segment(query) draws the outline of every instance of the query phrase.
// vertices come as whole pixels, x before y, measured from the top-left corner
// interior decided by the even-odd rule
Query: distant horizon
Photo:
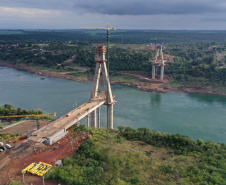
[[[204,30],[200,29],[143,29],[129,28],[125,28],[117,29],[116,27],[116,31],[119,30],[136,30],[143,31],[141,30],[154,31],[226,31],[226,29],[219,30],[203,29]],[[0,28],[0,30],[4,30],[8,31],[13,30],[107,30],[105,29],[94,29],[96,28],[91,29],[75,28]]]

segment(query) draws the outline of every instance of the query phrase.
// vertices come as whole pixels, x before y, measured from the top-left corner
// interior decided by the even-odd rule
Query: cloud
[[[50,9],[65,10],[72,9],[73,5],[74,7],[74,2],[78,0],[75,0],[40,0],[0,0],[0,6],[8,7],[12,7],[17,8],[15,7],[25,8],[29,8],[46,9]]]
[[[151,29],[226,29],[226,25],[222,23],[226,14],[226,0],[0,0],[0,11],[1,23],[0,28],[56,28],[77,28],[85,26],[103,27],[107,22],[116,27],[126,29],[126,28]]]
[[[226,4],[225,0],[164,0],[34,0],[0,0],[0,6],[21,7],[33,8],[48,9],[71,10],[77,11],[85,13],[85,12],[94,13],[114,15],[148,15],[169,14],[173,15],[184,14],[196,14],[213,13],[226,12]]]
[[[51,18],[58,16],[62,15],[61,14],[59,11],[53,10],[33,9],[35,8],[30,9],[28,8],[20,8],[2,7],[0,5],[0,17],[4,18],[5,17],[10,18],[15,17],[20,18],[18,17],[31,18],[43,18],[47,17]]]
[[[75,4],[75,8],[80,8],[84,10],[84,11],[102,13],[102,14],[131,15],[146,15],[169,14],[173,14],[171,15],[180,14],[198,14],[209,13],[226,12],[226,2],[222,0],[191,0],[187,1],[183,0],[148,0],[150,1],[144,0],[129,0],[125,1],[119,0],[105,0],[101,1],[83,0],[84,1],[79,1]]]
[[[209,22],[226,22],[226,18],[224,17],[217,17],[215,18],[203,18],[202,21]]]

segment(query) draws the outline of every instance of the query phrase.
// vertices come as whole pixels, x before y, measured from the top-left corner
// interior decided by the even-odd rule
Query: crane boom
[[[38,114],[24,115],[20,115],[6,116],[0,116],[0,118],[10,118],[25,117],[37,117],[37,118],[41,117],[52,116],[56,116],[56,113],[49,113],[47,114]]]
[[[81,27],[79,28],[88,29],[104,29],[111,30],[109,29],[116,30],[116,27],[109,27],[109,25],[108,23],[106,28],[102,27]]]

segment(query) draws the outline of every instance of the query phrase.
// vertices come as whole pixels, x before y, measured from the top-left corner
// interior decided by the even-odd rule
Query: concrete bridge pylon
[[[78,125],[80,120],[86,117],[87,119],[87,127],[90,127],[90,118],[91,116],[91,127],[96,127],[100,128],[100,107],[103,105],[107,105],[107,129],[113,129],[113,105],[117,102],[113,98],[115,97],[112,93],[110,82],[106,65],[107,60],[105,59],[106,49],[105,45],[98,45],[96,51],[95,59],[96,63],[96,66],[94,78],[92,90],[89,102],[87,102],[74,109],[51,123],[32,133],[30,140],[32,140],[39,144],[42,143],[46,145],[51,145],[59,140],[67,134],[72,126],[76,124]],[[104,85],[104,91],[100,91],[99,89],[100,77],[102,73]],[[96,119],[98,118],[98,124]]]
[[[152,64],[152,79],[155,79],[156,73],[156,67],[160,67],[160,80],[163,80],[164,76],[164,71],[165,61],[163,57],[162,46],[160,45],[156,47],[156,51],[153,63]]]
[[[107,61],[105,57],[107,50],[105,45],[98,45],[96,49],[95,56],[96,67],[95,72],[93,83],[92,92],[91,91],[90,102],[98,96],[98,92],[102,92],[99,89],[100,77],[102,73],[102,75],[104,86],[104,93],[106,97],[106,100],[105,105],[107,105],[107,128],[109,129],[113,129],[113,105],[117,102],[112,98],[114,98],[112,92],[109,77],[106,64]],[[97,115],[96,117],[97,112],[96,108],[91,114],[91,127],[97,127],[97,123],[96,121]],[[100,128],[100,110],[98,110],[98,128]]]

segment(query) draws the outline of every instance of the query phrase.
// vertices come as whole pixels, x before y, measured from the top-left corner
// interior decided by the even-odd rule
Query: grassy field
[[[131,76],[123,74],[114,74],[116,75],[112,74],[110,77],[111,81],[114,81],[122,83],[128,83],[139,82],[139,79],[136,77]]]

